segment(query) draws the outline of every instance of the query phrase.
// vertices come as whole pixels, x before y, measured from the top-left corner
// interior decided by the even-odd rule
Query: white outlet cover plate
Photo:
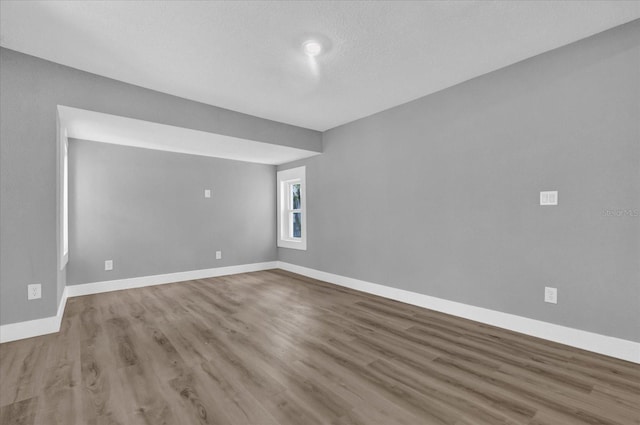
[[[545,302],[550,303],[557,304],[557,288],[551,287],[545,287]]]
[[[42,295],[41,294],[41,284],[31,284],[29,285],[28,286],[28,300],[40,299]]]
[[[104,266],[105,264],[105,271],[109,271],[113,270],[113,260],[106,260]]]
[[[541,191],[540,194],[540,205],[558,205],[558,191]]]
[[[207,198],[211,198],[211,190],[209,189],[205,189],[204,192],[204,197]]]
[[[220,251],[216,251],[216,259],[222,259],[222,252]]]

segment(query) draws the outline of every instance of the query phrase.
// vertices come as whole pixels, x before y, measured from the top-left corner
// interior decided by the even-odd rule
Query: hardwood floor
[[[489,326],[354,291],[277,270],[128,290],[69,299],[59,333],[0,345],[0,424],[243,424],[266,425],[285,424],[384,425],[445,424],[460,425],[483,424],[640,424],[640,366]]]

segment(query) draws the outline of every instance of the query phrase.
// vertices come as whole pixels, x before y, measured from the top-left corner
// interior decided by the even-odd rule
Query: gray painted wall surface
[[[58,104],[244,138],[321,151],[321,136],[319,132],[274,122],[187,100],[98,76],[6,49],[0,47],[0,313],[0,325],[55,315],[62,290],[57,283],[56,236],[56,159],[55,152],[56,130],[56,105]],[[42,283],[42,299],[28,302],[26,298],[26,286],[30,283]]]
[[[180,154],[71,139],[70,144],[70,198],[70,257],[67,269],[67,284],[76,284],[276,260],[275,167],[194,155]],[[104,260],[114,260],[114,270],[104,272]],[[212,198],[204,198],[204,189],[212,189]],[[215,250],[222,250],[222,260],[215,260]]]
[[[370,117],[325,132],[323,155],[279,167],[307,166],[308,251],[279,249],[279,259],[290,263],[456,301],[640,342],[640,217],[608,217],[602,214],[607,209],[640,210],[640,20],[617,28]],[[559,207],[538,206],[540,190],[559,190]],[[558,287],[558,305],[543,303],[543,286]]]

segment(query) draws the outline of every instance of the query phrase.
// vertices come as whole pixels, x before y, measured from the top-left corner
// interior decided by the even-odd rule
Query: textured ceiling
[[[640,17],[640,2],[608,1],[523,1],[327,2],[85,1],[1,1],[0,6],[0,42],[2,46],[90,72],[190,99],[270,119],[318,130],[325,130],[417,98]],[[326,50],[314,63],[301,53],[300,43],[309,38],[317,38],[325,42]]]

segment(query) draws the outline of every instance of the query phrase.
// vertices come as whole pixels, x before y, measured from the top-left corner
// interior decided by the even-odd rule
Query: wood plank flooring
[[[69,299],[59,333],[0,345],[0,424],[191,424],[274,425],[278,424],[389,425],[446,424],[450,425],[519,424],[540,425],[563,424],[640,424],[640,366],[531,337],[358,292],[278,270],[274,270],[128,290]]]

